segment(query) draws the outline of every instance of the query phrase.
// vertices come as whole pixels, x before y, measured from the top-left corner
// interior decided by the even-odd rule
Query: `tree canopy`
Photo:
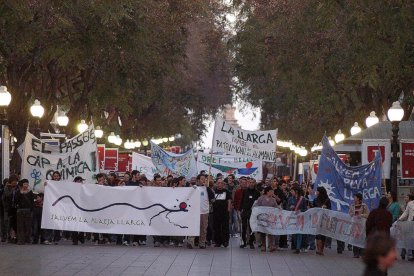
[[[116,131],[126,138],[142,139],[181,133],[190,141],[198,139],[204,130],[203,119],[231,100],[229,56],[223,40],[224,30],[217,14],[223,8],[218,1],[187,0],[141,1],[126,0],[110,1],[65,1],[5,0],[0,3],[0,83],[7,86],[12,95],[12,101],[8,109],[9,126],[21,143],[31,117],[29,110],[35,99],[39,99],[46,111],[40,123],[43,131],[52,130],[50,122],[58,106],[66,111],[70,119],[69,132],[74,129],[79,120],[92,118],[95,124],[103,126],[106,131]],[[122,123],[122,129],[118,123],[118,116]]]
[[[235,73],[239,81],[239,95],[262,110],[261,118],[263,127],[278,127],[281,136],[309,146],[319,141],[324,132],[335,134],[338,129],[351,127],[354,121],[363,123],[371,110],[376,111],[379,117],[383,116],[394,101],[404,94],[402,105],[408,118],[413,110],[414,70],[414,3],[410,1],[350,1],[338,0],[334,1],[292,0],[288,1],[272,0],[235,1],[242,15],[233,44],[235,55]]]

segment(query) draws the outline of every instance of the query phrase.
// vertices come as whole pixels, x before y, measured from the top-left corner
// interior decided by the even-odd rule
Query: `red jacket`
[[[243,190],[242,188],[238,188],[235,192],[234,195],[234,199],[233,203],[234,209],[240,211],[240,206],[243,195]]]

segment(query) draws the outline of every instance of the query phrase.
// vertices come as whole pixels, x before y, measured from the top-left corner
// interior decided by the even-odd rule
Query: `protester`
[[[275,197],[279,206],[283,209],[288,211],[287,200],[290,196],[290,193],[287,188],[288,185],[287,185],[286,181],[282,180],[283,181],[280,181],[278,186],[279,186],[275,191]],[[279,248],[288,248],[288,242],[287,235],[281,235],[279,238]]]
[[[401,208],[397,200],[397,194],[393,191],[391,191],[387,193],[387,197],[388,201],[387,209],[392,215],[392,219],[394,223],[397,219],[398,219],[401,214]]]
[[[221,246],[228,247],[229,243],[229,216],[232,210],[231,203],[232,198],[230,192],[224,188],[224,183],[222,179],[218,179],[216,183],[216,188],[215,186],[214,193],[215,193],[213,202],[214,224],[214,233],[215,247],[219,247]]]
[[[6,229],[8,237],[8,243],[17,243],[16,231],[17,227],[17,217],[16,198],[18,178],[13,174],[9,179],[9,180],[4,189],[3,196],[2,200],[5,211],[5,219]]]
[[[370,212],[367,219],[366,224],[366,235],[367,237],[371,234],[375,232],[383,232],[387,234],[389,237],[390,233],[390,228],[392,225],[393,221],[393,217],[391,213],[387,210],[388,203],[388,199],[384,197],[383,196],[380,200],[378,208],[375,209]]]
[[[258,198],[257,202],[257,206],[261,206],[278,208],[278,206],[276,201],[274,197],[274,193],[273,189],[269,186],[265,187],[263,191],[263,195]],[[274,243],[274,236],[269,234],[267,236],[268,239],[269,249],[270,252],[274,252],[276,249]],[[261,250],[262,252],[266,252],[267,248],[266,241],[266,234],[264,233],[260,233],[261,241]]]
[[[230,236],[233,237],[237,237],[237,233],[239,232],[239,226],[238,228],[239,223],[237,217],[237,211],[235,210],[233,205],[232,204],[231,207],[229,217],[229,228]],[[234,174],[230,174],[226,179],[227,182],[226,187],[231,196],[232,201],[230,202],[233,204],[235,191],[236,191],[238,187],[238,183],[236,182]]]
[[[85,236],[84,232],[77,232],[73,231],[72,234],[72,244],[77,246],[80,241],[83,245],[85,241]],[[73,182],[75,183],[84,184],[82,183],[86,180],[81,177],[82,176],[78,176],[74,178]]]
[[[405,199],[406,204],[405,209],[403,213],[399,218],[398,221],[413,221],[414,217],[414,195],[407,195]],[[406,256],[406,249],[403,249],[401,253],[401,256],[404,260]],[[412,257],[407,260],[409,261],[414,261],[414,249],[412,252]]]
[[[38,244],[39,242],[39,237],[40,239],[40,243],[43,244],[50,244],[46,236],[46,231],[42,229],[41,228],[41,224],[43,208],[44,193],[40,193],[35,195],[34,196],[33,214],[32,223],[33,235],[33,239],[32,243],[34,244]]]
[[[366,266],[363,276],[386,276],[388,269],[394,265],[396,258],[397,254],[395,241],[386,234],[384,233],[375,233],[368,237],[365,253],[363,259]]]
[[[302,191],[299,187],[295,185],[295,187],[293,187],[291,191],[291,195],[288,199],[288,203],[289,209],[290,211],[299,212],[305,212],[307,208],[307,206],[306,199],[302,196],[301,191]],[[302,241],[303,235],[301,234],[295,234],[292,236],[293,242],[294,240],[295,249],[294,254],[299,254],[302,247]]]
[[[324,187],[318,187],[316,191],[316,197],[314,201],[314,207],[316,207],[326,209],[331,209],[331,202]],[[322,235],[316,235],[316,254],[319,255],[324,255],[324,250],[326,237]]]
[[[206,249],[206,239],[208,223],[209,219],[210,203],[214,198],[214,192],[207,186],[208,182],[206,182],[206,176],[201,174],[196,177],[198,188],[200,192],[200,231],[199,242],[198,244],[200,249]],[[188,244],[187,242],[187,247],[190,249],[194,248],[195,244],[195,237],[189,237]]]
[[[30,243],[31,234],[32,226],[32,212],[33,208],[34,198],[33,192],[29,188],[29,181],[26,179],[21,179],[18,184],[18,189],[16,194],[15,201],[17,212],[16,210],[17,226],[17,242],[20,246],[26,243]]]
[[[358,193],[354,195],[354,201],[351,205],[349,209],[349,213],[352,217],[356,217],[367,218],[369,214],[369,210],[367,205],[363,202],[363,197],[361,193]],[[354,246],[353,247],[353,254],[354,258],[360,258],[362,254],[363,249],[358,247]]]
[[[0,240],[1,242],[5,242],[7,238],[7,231],[6,222],[8,221],[5,217],[5,210],[2,198],[3,198],[4,189],[7,184],[9,181],[8,177],[3,180],[3,182],[0,182],[0,235]]]
[[[251,229],[250,224],[250,219],[252,211],[252,207],[254,203],[260,196],[260,192],[256,188],[254,182],[249,182],[248,188],[243,191],[242,198],[240,205],[240,209],[242,221],[242,231],[241,235],[243,244],[242,242],[241,248],[247,247],[247,241],[250,248],[254,250],[254,234]],[[243,178],[242,182],[247,184],[247,181]]]

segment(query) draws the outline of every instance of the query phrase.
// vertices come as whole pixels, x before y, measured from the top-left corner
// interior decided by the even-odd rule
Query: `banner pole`
[[[212,165],[212,161],[214,145],[214,140],[216,129],[216,119],[214,122],[214,126],[212,142],[210,153],[209,168],[207,180],[207,187],[209,187],[209,183],[211,177],[212,180],[211,173]]]

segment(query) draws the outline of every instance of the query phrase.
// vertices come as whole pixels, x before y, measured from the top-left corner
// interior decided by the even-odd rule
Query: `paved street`
[[[316,256],[314,252],[295,255],[289,250],[272,253],[262,253],[258,250],[238,249],[238,239],[233,239],[233,245],[231,249],[217,248],[209,248],[205,250],[196,249],[192,250],[165,247],[155,248],[151,246],[141,247],[101,246],[87,245],[73,246],[68,242],[62,242],[59,246],[51,245],[27,245],[21,246],[5,244],[0,244],[0,275],[179,275],[261,275],[336,275],[361,275],[363,270],[362,260],[352,259],[351,252],[347,252],[343,255],[338,255],[332,250],[328,250],[325,257]],[[392,276],[401,275],[412,275],[414,264],[400,260],[388,274]]]

